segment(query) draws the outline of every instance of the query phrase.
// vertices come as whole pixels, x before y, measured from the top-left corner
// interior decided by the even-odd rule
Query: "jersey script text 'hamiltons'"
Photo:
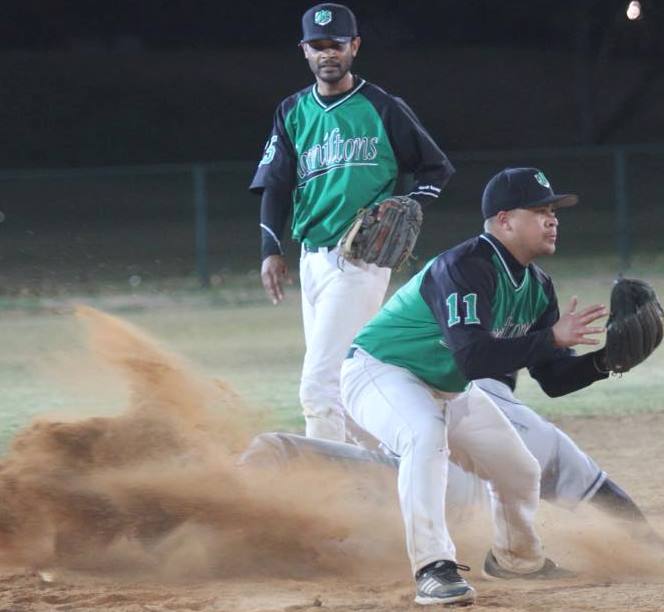
[[[330,132],[325,133],[322,144],[316,144],[301,154],[298,161],[298,178],[307,179],[323,170],[325,171],[350,164],[369,162],[375,160],[377,156],[377,144],[379,140],[377,136],[353,136],[344,138],[339,129],[335,128]]]

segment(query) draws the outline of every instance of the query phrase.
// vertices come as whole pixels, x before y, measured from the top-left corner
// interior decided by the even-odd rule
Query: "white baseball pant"
[[[389,283],[391,270],[362,262],[343,261],[340,267],[338,260],[338,250],[322,248],[315,252],[307,252],[303,247],[300,262],[300,277],[302,297],[302,311],[306,350],[302,370],[300,389],[300,399],[305,419],[307,437],[345,441],[345,415],[340,396],[339,381],[341,365],[356,334],[379,310]]]
[[[407,549],[413,572],[436,560],[456,560],[456,552],[445,521],[445,494],[447,485],[449,456],[464,469],[489,482],[494,526],[493,552],[502,568],[526,574],[540,569],[544,562],[541,544],[533,525],[539,499],[540,467],[509,422],[487,395],[473,384],[462,394],[452,395],[441,404],[440,395],[407,369],[381,362],[358,348],[352,357],[344,361],[341,373],[341,391],[345,407],[355,421],[399,457],[398,487],[401,509],[405,527]]]
[[[517,399],[508,385],[492,379],[482,379],[473,382],[487,394],[508,419],[528,448],[538,461],[542,471],[540,497],[565,508],[573,509],[580,503],[592,497],[606,480],[607,475],[590,456],[585,453],[569,436]]]

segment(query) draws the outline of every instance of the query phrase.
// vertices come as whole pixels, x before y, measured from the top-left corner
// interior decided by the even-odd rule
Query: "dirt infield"
[[[89,333],[91,356],[122,372],[133,390],[126,411],[118,416],[67,422],[38,421],[18,435],[0,467],[0,610],[111,610],[115,611],[196,610],[205,611],[414,610],[413,589],[405,555],[393,483],[378,473],[369,475],[379,486],[367,489],[361,477],[326,465],[299,467],[283,473],[236,467],[237,454],[260,427],[260,420],[226,385],[199,376],[195,369],[125,322],[87,308],[78,312]],[[664,608],[664,553],[635,540],[619,525],[586,508],[574,514],[543,505],[538,520],[548,554],[580,574],[573,581],[496,584],[482,579],[478,571],[490,540],[488,521],[481,515],[453,528],[460,559],[474,568],[469,577],[479,593],[475,610],[660,610]],[[560,422],[641,505],[660,532],[664,533],[663,442],[661,434],[664,414],[652,413],[627,417],[569,418]]]

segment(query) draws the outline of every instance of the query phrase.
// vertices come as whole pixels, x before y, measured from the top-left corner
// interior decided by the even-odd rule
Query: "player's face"
[[[346,43],[341,43],[331,40],[319,40],[301,44],[310,67],[316,78],[331,84],[338,83],[349,72],[360,45],[360,39],[357,37]]]
[[[521,247],[523,257],[530,260],[542,255],[551,255],[555,253],[557,236],[558,220],[554,210],[550,205],[534,208],[510,210],[510,223],[514,235]]]

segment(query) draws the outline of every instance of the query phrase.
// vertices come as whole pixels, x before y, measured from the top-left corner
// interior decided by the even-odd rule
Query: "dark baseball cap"
[[[555,194],[547,178],[541,170],[532,168],[507,168],[494,176],[488,183],[483,193],[482,200],[482,213],[485,220],[492,217],[501,211],[507,211],[519,208],[531,208],[552,205],[554,209],[576,205],[578,201],[578,196],[573,194]]]
[[[351,10],[344,5],[332,3],[317,4],[305,12],[302,18],[302,24],[303,36],[301,42],[308,42],[318,40],[332,40],[343,43],[347,42],[358,35],[356,18]]]

